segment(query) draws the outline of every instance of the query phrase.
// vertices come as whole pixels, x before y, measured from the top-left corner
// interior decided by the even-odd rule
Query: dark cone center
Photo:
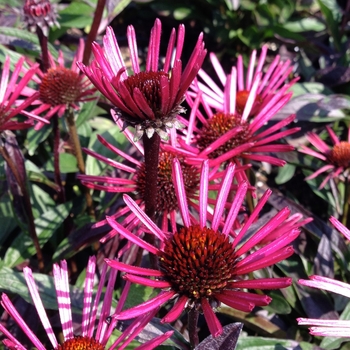
[[[334,165],[338,167],[342,167],[346,169],[350,167],[350,143],[346,142],[340,142],[339,144],[335,145],[328,155],[327,156],[330,162]]]
[[[39,88],[40,95],[40,99],[45,103],[55,106],[73,103],[77,102],[78,98],[81,93],[82,89],[82,83],[81,76],[77,73],[69,69],[62,67],[58,67],[54,68],[50,68],[43,78]]]
[[[196,301],[204,297],[209,298],[214,294],[222,291],[233,278],[233,270],[235,261],[233,249],[228,236],[208,228],[201,228],[198,224],[187,228],[183,228],[174,234],[172,238],[165,242],[164,249],[159,255],[159,263],[167,281],[171,283],[172,289],[181,295],[185,295],[192,301]]]

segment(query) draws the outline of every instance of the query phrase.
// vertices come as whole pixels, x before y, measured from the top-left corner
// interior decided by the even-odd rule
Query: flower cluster
[[[273,291],[290,287],[294,281],[283,270],[274,267],[294,254],[293,242],[298,238],[302,227],[312,220],[284,206],[266,216],[268,202],[273,203],[273,190],[262,191],[252,179],[252,172],[264,162],[281,167],[287,163],[277,155],[295,150],[287,139],[301,129],[293,126],[295,115],[275,120],[275,116],[292,98],[291,89],[299,78],[290,78],[294,68],[291,61],[282,61],[278,54],[267,66],[268,47],[263,44],[259,58],[256,49],[252,52],[246,72],[241,54],[227,75],[215,53],[208,54],[216,78],[212,78],[202,66],[207,53],[202,32],[190,50],[185,46],[185,25],[172,30],[163,55],[161,20],[157,19],[152,28],[143,66],[140,60],[135,28],[129,25],[126,37],[131,63],[129,68],[122,55],[122,48],[111,26],[107,28],[101,45],[80,39],[69,69],[62,52],[58,50],[58,59],[47,50],[48,30],[59,23],[49,1],[30,0],[25,2],[24,11],[28,27],[43,30],[45,39],[38,33],[42,53],[37,64],[23,57],[15,65],[11,76],[11,59],[5,59],[0,82],[0,134],[32,127],[43,137],[41,127],[54,119],[53,136],[45,146],[45,153],[52,146],[54,157],[54,180],[59,190],[73,197],[83,189],[86,201],[78,201],[88,208],[82,219],[93,230],[103,227],[107,233],[100,241],[99,259],[92,256],[88,262],[82,299],[81,322],[76,326],[72,301],[80,291],[69,286],[70,273],[66,260],[53,264],[52,291],[56,292],[60,325],[52,321],[38,282],[29,266],[23,267],[23,275],[33,304],[45,332],[39,335],[16,308],[11,297],[3,292],[0,301],[5,313],[28,338],[24,342],[4,323],[0,323],[1,340],[7,348],[25,350],[30,345],[40,350],[95,349],[123,349],[136,339],[146,340],[139,335],[149,326],[170,327],[189,313],[188,332],[192,349],[198,345],[197,322],[201,313],[213,338],[219,337],[224,331],[220,314],[222,305],[248,314],[271,304]],[[329,182],[348,184],[350,163],[350,130],[347,141],[342,141],[328,125],[326,129],[334,146],[330,146],[314,132],[305,136],[315,149],[303,145],[299,151],[324,161],[325,165],[305,179],[327,173],[320,187]],[[84,124],[78,135],[74,114],[84,102],[99,98],[97,91],[102,95],[99,106],[112,114],[109,123],[115,124],[125,141],[122,147],[99,134],[93,148],[79,146],[81,133],[92,134],[90,124]],[[69,150],[76,157],[79,173],[74,178],[80,182],[71,186],[69,174],[62,184],[59,152],[60,132],[68,134],[73,145]],[[299,325],[312,325],[310,333],[316,335],[346,337],[349,329],[348,321],[331,321],[299,318]],[[314,274],[309,280],[299,279],[299,285],[324,289],[350,297],[348,284]],[[108,214],[93,207],[93,199],[102,192],[119,194],[118,202]],[[146,336],[147,340],[139,349],[152,349],[168,340],[177,341],[171,330],[157,336]],[[41,250],[44,240],[35,230],[36,220],[32,214],[27,227],[32,229],[38,261],[44,264]],[[128,292],[141,287],[154,289],[151,297],[135,302]],[[103,173],[86,172],[82,149],[89,160],[103,164]],[[350,231],[333,217],[330,222],[349,240]],[[23,182],[22,195],[27,206],[32,204]],[[110,255],[103,248],[112,246],[116,241],[118,246]],[[349,204],[346,197],[343,210],[345,222]],[[57,202],[68,207],[64,193]],[[58,118],[64,115],[66,124],[59,125]],[[115,339],[116,328],[123,329],[122,334]],[[68,218],[62,226],[66,229],[71,225]],[[97,151],[102,146],[111,155]],[[78,211],[75,207],[70,216],[74,217]],[[94,57],[88,62],[90,48]],[[98,30],[93,22],[91,33]],[[54,188],[50,179],[44,182]],[[69,235],[67,241],[77,238]],[[183,64],[187,53],[190,58]]]

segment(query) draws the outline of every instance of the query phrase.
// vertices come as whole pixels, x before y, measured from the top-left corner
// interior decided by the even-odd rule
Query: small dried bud
[[[59,23],[57,21],[57,14],[54,9],[49,0],[26,0],[23,8],[24,16],[24,20],[27,26],[30,31],[36,31],[37,26],[41,28],[45,36],[48,36],[49,31],[49,27],[55,26],[59,27]]]

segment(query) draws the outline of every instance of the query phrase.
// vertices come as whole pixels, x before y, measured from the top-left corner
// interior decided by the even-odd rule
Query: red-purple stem
[[[92,43],[96,38],[101,21],[106,1],[107,0],[98,0],[91,28],[86,40],[84,52],[83,57],[83,64],[88,65],[90,59]]]
[[[45,36],[42,30],[38,25],[36,28],[36,30],[37,34],[41,48],[42,58],[41,67],[42,72],[46,73],[47,71],[50,67],[49,57],[48,44],[48,40],[47,36]]]
[[[143,138],[144,151],[145,165],[145,195],[144,199],[145,203],[145,213],[155,222],[156,204],[157,197],[156,195],[158,190],[157,188],[158,166],[159,158],[160,140],[160,136],[156,133],[149,139],[145,132]]]
[[[199,315],[199,311],[194,308],[193,308],[189,310],[188,315],[188,329],[191,347],[191,349],[193,349],[199,344],[199,340],[197,327]]]
[[[144,132],[143,139],[144,150],[145,166],[145,189],[144,196],[145,208],[145,212],[151,220],[155,222],[155,218],[157,202],[157,194],[158,188],[157,184],[158,172],[159,152],[160,148],[160,137],[156,132],[150,139]],[[153,244],[155,243],[155,239],[153,234],[145,233],[145,239],[148,243]],[[157,268],[157,258],[152,253],[150,256],[150,263],[152,268]]]

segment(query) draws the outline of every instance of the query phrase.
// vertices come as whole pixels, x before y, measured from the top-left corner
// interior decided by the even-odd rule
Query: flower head
[[[33,112],[30,113],[24,110],[33,103],[38,97],[38,92],[32,91],[24,97],[24,92],[27,88],[27,84],[38,70],[38,64],[34,64],[21,78],[20,74],[24,72],[24,66],[23,68],[24,59],[22,56],[15,65],[15,68],[11,76],[10,73],[10,58],[7,57],[3,66],[3,70],[1,75],[0,90],[0,132],[6,130],[16,130],[28,128],[33,125],[33,119],[47,124],[46,120],[38,116]],[[20,113],[30,118],[29,120],[22,122],[18,121],[15,119]]]
[[[302,146],[299,151],[317,158],[323,161],[326,164],[305,179],[307,180],[314,178],[323,173],[327,174],[319,187],[321,189],[325,186],[328,181],[338,178],[341,179],[349,175],[348,173],[350,166],[350,128],[348,131],[348,141],[341,141],[330,127],[326,126],[327,131],[333,144],[332,146],[325,143],[317,134],[312,132],[307,134],[307,139],[316,149],[316,151],[306,146]]]
[[[50,67],[46,73],[39,70],[35,79],[39,86],[39,107],[32,111],[32,113],[41,114],[45,112],[46,119],[50,119],[56,112],[61,118],[68,106],[78,110],[78,103],[81,102],[90,100],[94,98],[95,89],[87,78],[83,74],[79,74],[80,72],[76,64],[77,61],[82,59],[82,57],[84,50],[84,41],[81,39],[70,68],[66,68],[64,60],[63,54],[60,50],[57,64],[50,54]],[[43,124],[38,122],[35,127],[36,130],[40,129]]]
[[[239,55],[237,61],[237,66],[232,67],[230,75],[226,75],[218,59],[214,53],[210,53],[210,58],[215,72],[223,88],[220,88],[208,74],[201,68],[198,74],[199,79],[192,83],[190,95],[196,95],[200,90],[209,106],[219,111],[223,111],[225,105],[230,104],[235,113],[242,114],[249,98],[252,105],[248,113],[250,117],[258,114],[271,99],[282,89],[283,93],[281,95],[285,94],[287,89],[299,79],[295,78],[286,87],[284,83],[286,79],[293,69],[290,60],[281,61],[280,56],[277,55],[264,74],[263,70],[268,48],[265,44],[261,50],[260,56],[257,61],[257,52],[255,49],[251,55],[247,72],[245,73],[243,65],[243,57]],[[251,90],[257,91],[251,95]]]
[[[181,122],[186,125],[183,136],[178,134],[175,141],[180,149],[187,153],[189,158],[192,153],[192,163],[197,164],[206,159],[210,159],[211,166],[218,166],[223,163],[229,161],[234,161],[239,163],[244,159],[252,161],[262,161],[279,166],[283,166],[286,162],[282,160],[268,153],[287,152],[291,151],[295,148],[292,145],[276,143],[280,140],[298,131],[300,128],[296,127],[283,130],[283,128],[289,124],[295,119],[295,114],[270,126],[264,125],[270,121],[280,108],[285,105],[291,96],[290,94],[282,97],[276,94],[276,100],[273,98],[255,117],[248,120],[249,111],[252,106],[252,100],[248,100],[242,115],[235,113],[234,110],[226,109],[222,112],[216,112],[212,110],[203,98],[200,92],[194,101],[188,94],[187,100],[192,109],[189,121],[181,119]],[[166,147],[171,150],[171,145]]]
[[[23,8],[24,16],[24,20],[28,27],[30,31],[35,31],[37,26],[41,28],[45,36],[48,36],[49,27],[55,26],[60,27],[57,21],[57,15],[54,8],[49,0],[26,0]]]
[[[59,312],[64,340],[63,344],[59,344],[54,331],[50,323],[32,273],[31,269],[26,267],[23,271],[33,303],[53,349],[58,350],[76,349],[103,350],[107,343],[116,324],[115,322],[108,323],[107,320],[111,312],[112,296],[116,275],[114,271],[111,272],[103,301],[103,305],[99,317],[97,317],[99,304],[107,272],[107,267],[105,264],[101,274],[101,278],[95,299],[93,301],[93,284],[95,275],[96,261],[96,257],[91,257],[88,262],[87,269],[84,292],[81,331],[81,335],[75,335],[75,331],[73,328],[71,300],[69,288],[67,263],[62,260],[61,265],[55,264],[53,272]],[[1,305],[16,322],[27,336],[32,344],[39,350],[44,350],[50,347],[45,346],[46,341],[42,342],[30,328],[30,327],[20,315],[6,294],[2,294],[1,299]],[[149,313],[137,319],[111,347],[111,350],[128,336],[129,337],[123,345],[126,345],[133,340],[154,315]],[[26,350],[26,348],[0,323],[0,331],[4,334],[6,339],[2,342],[10,349],[14,349]],[[162,337],[151,340],[145,349],[152,349],[171,336],[171,333],[166,333]],[[121,302],[116,311],[119,312],[122,308],[124,302]],[[126,295],[122,295],[120,300],[125,300]],[[94,336],[95,326],[98,327]],[[129,289],[127,284],[125,291]]]
[[[335,320],[303,318],[298,318],[297,320],[299,325],[306,325],[313,326],[309,328],[310,334],[318,336],[335,337],[349,337],[350,327],[350,320]],[[299,279],[298,283],[302,285],[310,287],[328,291],[342,295],[346,297],[350,298],[350,285],[346,283],[322,276],[314,275],[309,277],[310,280]],[[331,216],[330,220],[334,227],[350,241],[350,230],[343,225],[335,218]]]
[[[173,30],[170,37],[163,67],[159,70],[159,58],[161,34],[161,22],[157,18],[151,32],[145,71],[141,71],[139,66],[137,44],[135,32],[132,26],[128,27],[127,35],[132,65],[132,74],[128,74],[122,58],[120,49],[112,28],[108,26],[104,41],[104,51],[97,43],[93,43],[93,51],[95,59],[88,68],[79,62],[79,66],[101,93],[109,99],[116,108],[117,113],[126,126],[130,125],[135,127],[135,141],[139,140],[145,131],[150,139],[155,131],[160,135],[162,139],[168,139],[166,128],[181,128],[177,120],[177,115],[185,110],[180,105],[184,98],[185,93],[201,66],[206,53],[201,33],[190,59],[183,71],[181,57],[184,41],[184,26],[180,25],[177,33]],[[175,60],[172,65],[172,56]]]
[[[183,226],[170,232],[159,229],[143,212],[139,206],[128,196],[124,195],[125,202],[145,226],[145,230],[154,234],[161,242],[159,247],[149,244],[112,219],[107,220],[113,228],[129,240],[158,257],[159,263],[159,270],[132,266],[113,260],[106,260],[110,266],[127,273],[124,277],[127,281],[163,289],[158,296],[132,308],[121,312],[116,318],[121,320],[133,317],[153,309],[175,298],[175,303],[161,322],[171,322],[179,318],[185,308],[195,308],[202,311],[212,334],[216,336],[222,332],[222,328],[213,310],[222,303],[239,310],[249,312],[256,306],[268,305],[272,298],[265,295],[258,295],[244,291],[244,289],[278,289],[291,285],[291,278],[275,278],[247,279],[246,274],[272,265],[290,256],[293,252],[293,248],[290,244],[299,234],[297,228],[286,230],[271,242],[258,248],[259,244],[288,218],[290,212],[286,207],[245,242],[244,237],[251,224],[256,218],[270,194],[266,193],[244,225],[238,232],[233,229],[233,223],[236,219],[247,190],[247,183],[241,181],[231,205],[227,209],[226,204],[234,172],[234,165],[230,164],[222,181],[211,220],[207,216],[208,194],[208,177],[209,171],[208,160],[204,163],[201,174],[200,191],[198,203],[198,218],[188,208],[181,169],[179,162],[175,158],[173,173]],[[226,212],[224,224],[221,220]],[[144,276],[157,278],[151,280]]]
[[[285,144],[276,144],[275,142],[299,130],[299,128],[282,129],[296,119],[293,115],[270,126],[265,126],[288,101],[293,94],[287,91],[296,80],[284,85],[284,81],[291,70],[290,62],[279,63],[279,56],[275,59],[265,75],[261,75],[267,49],[264,45],[255,73],[256,50],[252,54],[245,83],[244,78],[242,58],[238,58],[238,67],[232,67],[231,73],[226,76],[215,55],[210,55],[215,71],[224,87],[223,92],[204,71],[200,70],[199,75],[205,83],[195,80],[191,86],[192,91],[186,93],[187,101],[192,109],[190,120],[179,119],[188,128],[184,129],[185,136],[177,140],[183,148],[196,154],[196,158],[201,160],[205,158],[216,159],[210,164],[215,165],[238,157],[252,160],[269,162],[274,165],[283,166],[285,161],[260,153],[274,152],[288,152],[295,148]]]

